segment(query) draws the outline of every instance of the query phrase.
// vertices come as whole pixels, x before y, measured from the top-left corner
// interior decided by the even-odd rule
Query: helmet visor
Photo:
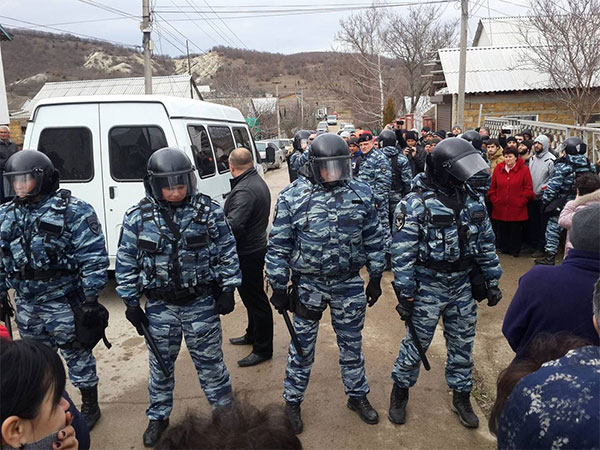
[[[340,156],[325,158],[315,158],[312,164],[313,173],[316,181],[321,184],[341,182],[351,180],[352,176],[351,159],[350,155],[346,156]]]
[[[24,199],[28,197],[34,197],[39,194],[42,186],[44,172],[43,169],[34,169],[24,172],[5,172],[3,175],[3,180],[4,194],[5,198],[10,199],[15,198]]]
[[[479,151],[473,149],[473,151],[469,151],[443,163],[442,165],[446,171],[457,179],[462,182],[466,181],[477,173],[487,170],[489,172],[490,168],[481,155]]]
[[[156,200],[176,203],[180,202],[196,193],[196,179],[192,170],[180,173],[160,174],[154,174],[150,175],[149,180],[153,195]]]

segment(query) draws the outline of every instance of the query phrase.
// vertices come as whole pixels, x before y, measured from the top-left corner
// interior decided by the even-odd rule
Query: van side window
[[[219,172],[220,173],[224,173],[229,171],[228,160],[229,155],[235,148],[235,144],[229,127],[225,126],[209,126],[208,128],[214,151]]]
[[[37,149],[47,155],[51,160],[60,173],[61,182],[83,182],[92,180],[93,176],[93,165],[92,136],[91,132],[88,128],[78,127],[72,128],[50,128],[42,130],[40,135]]]
[[[246,128],[240,127],[234,127],[233,130],[234,138],[236,142],[236,147],[243,147],[247,149],[252,153],[252,146],[250,141],[250,137]],[[255,157],[256,161],[260,161],[260,157],[257,151],[255,149]]]
[[[167,146],[167,142],[163,130],[157,126],[128,126],[126,127],[113,127],[109,132],[109,151],[110,171],[112,178],[118,181],[141,181],[146,174],[147,160],[154,151]]]
[[[204,126],[196,125],[188,125],[188,132],[192,146],[192,151],[195,163],[198,173],[201,178],[205,178],[215,174],[216,170],[215,167],[214,157],[208,136]]]

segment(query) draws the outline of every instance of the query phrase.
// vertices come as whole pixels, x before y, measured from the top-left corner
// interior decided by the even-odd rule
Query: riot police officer
[[[487,297],[489,306],[494,306],[502,297],[497,283],[501,275],[501,268],[495,250],[493,233],[483,200],[466,182],[471,176],[488,167],[480,155],[468,142],[459,138],[446,138],[427,157],[426,172],[413,179],[413,189],[398,205],[395,214],[392,254],[393,285],[399,302],[397,309],[403,320],[412,320],[417,336],[408,331],[403,341],[392,372],[393,386],[390,402],[389,420],[400,425],[405,422],[409,390],[417,381],[421,359],[414,341],[418,339],[424,351],[428,348],[440,317],[443,321],[448,355],[446,366],[446,378],[448,385],[454,392],[452,407],[458,414],[461,421],[466,427],[478,427],[478,418],[473,412],[469,397],[473,385],[472,372],[472,354],[475,331],[477,306],[473,296],[476,292],[479,301]],[[472,276],[479,273],[478,281]]]
[[[315,354],[315,347],[320,318],[328,305],[331,311],[332,325],[337,335],[342,378],[348,399],[347,406],[358,413],[363,421],[370,424],[378,423],[378,414],[371,406],[366,396],[369,391],[362,350],[362,332],[367,304],[372,307],[381,294],[380,282],[384,266],[383,244],[384,236],[378,220],[374,197],[368,185],[352,179],[350,156],[347,145],[341,137],[329,133],[316,137],[308,151],[308,173],[287,187],[279,194],[275,218],[270,234],[266,258],[267,276],[274,292],[270,301],[282,314],[287,309],[294,312],[293,324],[303,356],[290,344],[284,384],[284,396],[287,412],[296,433],[302,432],[303,426],[300,408],[307,386]],[[359,271],[366,263],[370,279],[366,291]],[[292,278],[291,296],[286,292],[291,270]]]
[[[195,171],[189,159],[182,151],[172,148],[163,148],[152,154],[148,161],[145,180],[146,196],[126,212],[117,254],[116,269],[117,291],[127,305],[126,316],[141,336],[145,327],[155,342],[160,355],[155,355],[149,346],[150,379],[149,384],[150,404],[146,412],[149,422],[143,437],[144,446],[154,446],[168,425],[173,401],[174,376],[173,371],[183,335],[199,376],[200,383],[212,408],[231,404],[232,392],[229,374],[223,360],[222,347],[222,336],[219,314],[229,314],[234,308],[234,288],[241,286],[241,276],[234,238],[226,222],[223,210],[210,197],[197,192]],[[158,356],[164,361],[168,374],[163,373],[159,365]],[[147,296],[145,311],[140,307],[141,295]]]
[[[574,199],[576,195],[575,182],[576,177],[584,173],[596,173],[596,169],[587,157],[587,144],[579,138],[572,137],[565,140],[559,149],[561,157],[555,161],[553,174],[549,181],[542,197],[542,203],[547,210],[546,213],[549,218],[546,226],[544,256],[536,259],[534,264],[543,265],[554,265],[562,229],[558,224],[559,213],[567,202]]]
[[[473,175],[469,180],[469,184],[479,193],[485,197],[491,185],[491,171],[489,170],[490,164],[487,153],[483,148],[483,139],[481,134],[474,130],[470,130],[460,135],[461,138],[471,143],[474,148],[480,152],[480,154],[486,163],[488,167]]]
[[[103,234],[95,212],[91,205],[74,197],[66,190],[59,190],[59,173],[46,155],[36,150],[22,150],[12,155],[6,163],[3,179],[5,196],[12,200],[0,206],[0,298],[7,303],[7,288],[14,288],[17,311],[16,320],[21,338],[37,340],[53,348],[58,348],[66,361],[70,380],[81,391],[83,403],[81,411],[91,430],[101,415],[98,403],[96,361],[91,350],[101,337],[90,343],[80,338],[87,332],[83,327],[84,323],[94,324],[100,314],[106,311],[98,302],[98,295],[107,282],[108,257]]]
[[[391,219],[396,207],[399,202],[411,189],[412,173],[410,164],[407,157],[396,147],[397,141],[396,135],[394,131],[385,129],[378,135],[379,147],[388,158],[390,162],[392,177],[389,199],[389,215]]]
[[[290,181],[290,183],[296,180],[298,176],[298,171],[306,161],[306,157],[304,153],[309,145],[308,139],[312,132],[308,130],[300,130],[296,132],[293,141],[293,150],[287,157],[288,170]]]

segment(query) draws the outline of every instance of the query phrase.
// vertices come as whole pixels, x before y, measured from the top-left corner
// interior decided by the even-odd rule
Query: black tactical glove
[[[88,326],[94,326],[97,321],[98,314],[101,308],[98,302],[98,296],[92,297],[86,297],[81,305],[81,309],[83,313],[82,320],[83,325]]]
[[[234,310],[235,304],[234,295],[234,291],[222,291],[216,300],[216,307],[217,313],[221,315],[225,315],[230,313]]]
[[[139,305],[137,306],[127,306],[126,313],[126,317],[129,322],[135,327],[139,335],[141,336],[143,335],[142,324],[148,327],[149,322],[145,313]]]
[[[377,302],[378,298],[382,295],[381,284],[381,277],[376,278],[371,278],[365,290],[365,294],[367,299],[367,303],[370,308]]]
[[[274,290],[270,300],[271,303],[275,308],[278,312],[282,313],[289,308],[289,296],[285,290]]]
[[[492,307],[498,304],[499,302],[502,298],[502,294],[499,288],[497,286],[495,287],[489,287],[487,291],[488,305],[488,306]]]
[[[413,314],[414,304],[414,300],[409,300],[405,298],[398,298],[398,305],[396,305],[396,309],[400,316],[403,321],[405,321],[411,318]]]

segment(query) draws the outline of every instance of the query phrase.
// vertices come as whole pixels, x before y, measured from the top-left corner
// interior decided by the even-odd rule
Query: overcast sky
[[[185,52],[186,37],[190,42],[190,52],[197,53],[217,45],[224,45],[255,50],[290,54],[305,51],[331,50],[340,20],[370,4],[369,0],[227,0],[150,0],[155,13],[152,36],[157,52],[177,56]],[[143,0],[3,0],[0,12],[0,24],[9,27],[22,27],[54,32],[61,30],[129,45],[140,45],[142,39],[139,25]],[[469,40],[476,29],[478,17],[514,16],[527,14],[527,0],[470,0],[470,10],[473,14],[469,23]],[[440,3],[440,15],[448,19],[460,17],[459,1]],[[377,2],[388,5],[412,2],[408,0],[399,1],[389,0]],[[331,12],[307,13],[311,10],[329,8]],[[407,5],[392,8],[400,12],[408,10]],[[37,27],[33,24],[42,25],[47,27]],[[137,17],[123,17],[127,14]]]

